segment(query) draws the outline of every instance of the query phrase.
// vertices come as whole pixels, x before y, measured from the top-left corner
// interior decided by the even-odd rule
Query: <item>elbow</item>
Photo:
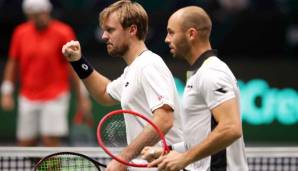
[[[169,131],[173,126],[173,122],[169,122],[167,125],[167,131]]]
[[[242,130],[241,126],[236,125],[232,125],[234,126],[231,126],[230,130],[229,133],[230,131],[230,136],[233,141],[234,141],[242,137]]]
[[[107,102],[104,101],[101,96],[97,95],[92,95],[93,99],[99,104],[104,105],[102,106],[107,106],[108,105]]]
[[[173,127],[173,122],[169,121],[167,121],[163,126],[162,132],[165,134]]]
[[[162,107],[157,109],[152,113],[154,114],[153,121],[159,128],[165,135],[173,126],[174,124],[174,116],[173,111],[171,107],[167,105],[165,105]]]
[[[239,126],[236,124],[228,124],[224,125],[218,127],[222,129],[219,129],[221,133],[221,136],[226,139],[228,143],[232,143],[238,139],[242,136],[242,130],[241,126]]]
[[[173,120],[168,120],[164,122],[163,123],[161,129],[161,130],[165,135],[173,126]]]

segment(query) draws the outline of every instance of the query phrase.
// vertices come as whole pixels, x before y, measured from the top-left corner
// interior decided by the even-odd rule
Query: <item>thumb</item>
[[[65,51],[66,55],[69,57],[70,57],[76,52],[74,50],[70,48],[66,48]]]

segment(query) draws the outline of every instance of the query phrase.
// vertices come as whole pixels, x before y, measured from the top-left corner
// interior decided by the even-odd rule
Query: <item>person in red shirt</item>
[[[62,55],[61,50],[62,46],[67,42],[75,38],[75,34],[71,27],[57,20],[51,18],[50,14],[52,6],[49,0],[23,0],[23,10],[29,20],[26,22],[17,26],[13,34],[9,54],[9,58],[4,71],[4,80],[1,87],[1,105],[4,110],[11,110],[14,106],[13,93],[16,76],[18,73],[19,85],[19,98],[17,128],[17,135],[18,145],[23,146],[32,146],[37,144],[37,136],[41,133],[43,145],[47,146],[58,146],[60,143],[60,137],[68,135],[67,115],[70,97],[70,77],[73,80],[77,99],[77,110],[90,110],[90,99],[82,93],[81,89],[80,81],[70,68],[68,63]]]

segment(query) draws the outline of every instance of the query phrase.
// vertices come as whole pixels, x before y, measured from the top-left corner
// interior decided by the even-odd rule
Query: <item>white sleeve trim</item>
[[[209,107],[211,109],[215,108],[216,107],[226,101],[236,97],[234,93],[232,92],[229,93],[222,98],[217,100],[212,103],[211,104]]]
[[[118,98],[115,98],[115,95],[114,97],[113,92],[110,87],[110,84],[108,84],[106,88],[107,95],[108,93],[112,98],[116,100]]]
[[[152,112],[161,107],[164,105],[169,105],[173,110],[174,112],[175,110],[174,105],[168,101],[164,100],[162,101],[158,104],[152,107],[151,110]]]

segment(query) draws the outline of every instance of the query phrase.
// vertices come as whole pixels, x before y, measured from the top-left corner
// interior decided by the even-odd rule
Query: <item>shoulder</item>
[[[33,26],[32,22],[26,22],[24,23],[23,23],[17,26],[16,27],[14,31],[14,34],[20,35],[21,34],[25,34],[31,30],[32,30]]]
[[[53,29],[57,32],[63,34],[67,34],[72,33],[74,32],[70,25],[67,24],[58,20],[52,20],[51,23],[52,30]]]
[[[218,58],[216,57],[210,57],[210,58],[206,60],[198,71],[198,73],[206,75],[211,74],[212,76],[221,75],[220,73],[225,74],[229,74],[231,71],[227,64]]]
[[[143,66],[143,67],[150,66],[158,66],[160,67],[161,65],[165,65],[165,64],[162,58],[157,54],[149,50],[145,51],[139,58],[139,64]]]
[[[204,62],[202,66],[198,71],[196,74],[201,83],[207,85],[213,84],[219,82],[229,82],[229,80],[233,80],[235,79],[233,74],[227,64],[218,58],[216,57],[211,57]]]

